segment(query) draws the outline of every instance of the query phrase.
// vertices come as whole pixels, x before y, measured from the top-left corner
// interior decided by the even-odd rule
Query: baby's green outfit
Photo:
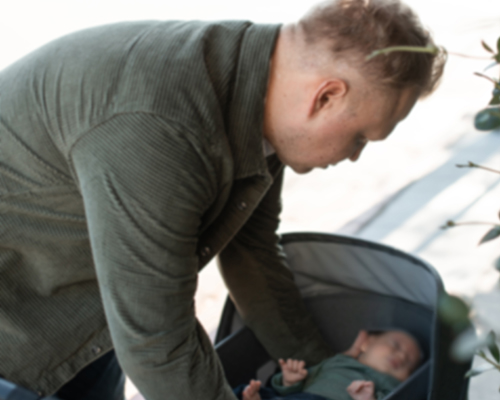
[[[367,366],[360,363],[355,358],[340,354],[325,360],[321,363],[308,369],[308,373],[307,378],[289,388],[282,385],[282,373],[276,374],[272,379],[272,387],[282,396],[295,393],[303,392],[315,394],[325,397],[331,400],[353,400],[345,389],[355,380],[363,380],[372,381],[375,386],[375,398],[379,400],[383,398],[397,386],[401,383],[392,376],[379,372]]]

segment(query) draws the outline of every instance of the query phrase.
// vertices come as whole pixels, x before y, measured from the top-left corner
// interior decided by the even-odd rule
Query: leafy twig
[[[474,72],[474,75],[484,78],[490,81],[495,84],[496,87],[498,84],[498,82],[493,78],[484,74],[478,72]]]
[[[477,355],[482,358],[490,364],[494,366],[496,369],[500,370],[500,365],[489,359],[486,355],[478,353]]]
[[[484,56],[474,56],[461,53],[451,52],[447,52],[447,54],[448,54],[464,58],[477,59],[491,60],[492,59],[491,55],[490,57]]]
[[[497,224],[492,222],[480,221],[473,221],[459,222],[455,222],[451,220],[448,220],[445,224],[440,227],[442,229],[446,229],[457,226],[468,225],[487,225],[496,226]]]
[[[430,46],[425,47],[421,46],[393,46],[382,49],[373,51],[366,59],[368,61],[375,57],[383,54],[387,55],[393,52],[408,52],[427,53],[436,55],[441,52],[448,56],[448,54],[464,58],[477,59],[482,59],[487,60],[492,59],[492,57],[480,56],[476,56],[455,52],[451,52],[447,51],[444,47]]]
[[[445,49],[434,46],[429,46],[425,47],[419,46],[393,46],[382,49],[373,51],[370,55],[367,56],[366,60],[368,61],[382,54],[387,55],[393,52],[411,52],[424,53],[428,53],[436,55],[441,51],[446,54],[447,53]]]
[[[469,161],[468,164],[456,164],[456,167],[461,168],[477,168],[500,174],[500,172],[499,170],[491,169],[492,168],[482,166]]]

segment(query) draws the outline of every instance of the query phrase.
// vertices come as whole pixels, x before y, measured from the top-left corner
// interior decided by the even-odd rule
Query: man
[[[280,196],[284,164],[301,173],[349,159],[355,161],[368,141],[385,139],[397,123],[409,113],[417,98],[432,91],[443,67],[433,55],[395,53],[366,63],[365,58],[372,50],[396,44],[426,45],[432,42],[411,12],[397,2],[341,0],[318,7],[296,24],[282,27],[241,22],[143,22],[119,24],[77,32],[47,45],[0,72],[0,376],[43,394],[57,393],[61,399],[118,399],[123,397],[123,376],[111,351],[114,347],[120,365],[147,399],[234,399],[212,346],[195,317],[193,299],[199,270],[218,253],[221,271],[241,316],[274,358],[300,358],[315,364],[331,354],[305,311],[278,244]]]

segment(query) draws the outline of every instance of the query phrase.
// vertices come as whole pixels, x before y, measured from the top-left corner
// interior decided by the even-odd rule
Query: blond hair
[[[429,32],[423,28],[416,14],[407,6],[396,0],[331,0],[316,6],[298,22],[298,26],[303,31],[307,44],[326,43],[334,56],[350,57],[356,60],[359,69],[370,80],[376,84],[397,89],[414,88],[418,90],[421,97],[428,95],[436,88],[444,70],[445,58],[443,51],[436,54],[407,52],[395,52],[375,57],[367,61],[366,57],[376,50],[393,46],[435,46]]]

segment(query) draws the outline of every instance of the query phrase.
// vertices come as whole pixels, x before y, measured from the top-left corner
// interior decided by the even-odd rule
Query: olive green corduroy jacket
[[[114,347],[121,365],[148,400],[205,399],[234,399],[212,346],[194,315],[194,298],[199,270],[219,252],[221,272],[242,316],[274,357],[301,357],[313,364],[329,354],[306,314],[278,244],[277,232],[283,167],[277,158],[264,159],[262,147],[262,126],[269,62],[280,26],[256,25],[246,22],[137,22],[98,27],[66,36],[39,49],[0,72],[0,376],[42,393],[53,393],[83,367]]]

